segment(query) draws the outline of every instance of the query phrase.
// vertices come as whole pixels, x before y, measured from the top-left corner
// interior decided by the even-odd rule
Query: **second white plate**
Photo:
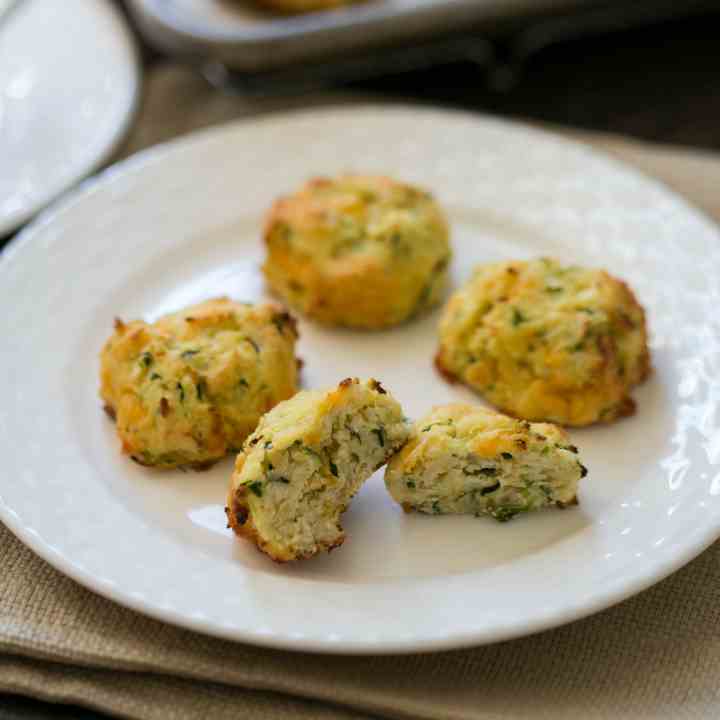
[[[720,238],[715,227],[663,187],[585,148],[527,128],[460,114],[409,108],[380,106],[325,110],[216,128],[147,152],[115,169],[27,229],[0,265],[3,402],[0,408],[0,443],[7,479],[0,488],[0,518],[51,564],[103,595],[166,621],[229,638],[280,647],[333,652],[419,651],[482,643],[522,635],[581,617],[641,590],[688,561],[720,534],[717,303]],[[223,507],[231,460],[204,474],[147,471],[121,456],[111,423],[102,414],[97,394],[97,354],[116,316],[149,318],[219,293],[246,300],[262,297],[260,219],[271,201],[311,175],[349,169],[385,173],[430,187],[448,211],[453,229],[455,284],[464,280],[475,262],[543,254],[606,268],[630,282],[649,312],[655,373],[637,393],[638,414],[618,423],[571,433],[591,472],[582,482],[578,509],[535,513],[501,525],[487,518],[405,516],[385,492],[380,472],[366,484],[344,519],[349,540],[333,554],[290,566],[278,566],[226,531]],[[305,385],[324,388],[349,375],[379,377],[414,417],[438,402],[473,399],[470,393],[444,383],[433,371],[436,315],[384,333],[352,333],[300,323]]]
[[[2,21],[0,51],[0,237],[19,226],[61,193],[82,179],[105,161],[124,137],[133,115],[140,89],[140,74],[133,37],[120,12],[110,0],[17,0]]]

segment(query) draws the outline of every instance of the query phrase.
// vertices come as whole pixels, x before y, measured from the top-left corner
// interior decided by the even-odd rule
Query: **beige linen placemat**
[[[0,689],[46,699],[82,704],[125,717],[146,719],[241,718],[355,719],[373,717],[503,720],[708,719],[720,717],[720,543],[713,546],[682,571],[637,597],[584,621],[525,639],[470,650],[424,655],[355,658],[286,653],[221,641],[165,625],[122,608],[80,587],[35,557],[0,524]],[[189,71],[165,65],[150,76],[137,126],[123,150],[124,155],[194,128],[261,111],[286,108],[293,103],[276,101],[250,102],[211,91]],[[720,219],[720,158],[711,155],[664,149],[606,137],[582,137],[661,179],[715,217]]]

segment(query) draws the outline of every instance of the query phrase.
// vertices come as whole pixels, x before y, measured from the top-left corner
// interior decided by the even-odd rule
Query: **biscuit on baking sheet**
[[[355,4],[365,0],[254,0],[256,4],[269,9],[284,13],[300,13],[332,9]]]
[[[517,420],[487,409],[459,404],[438,406],[413,426],[408,443],[390,460],[385,473],[385,483],[391,495],[407,511],[415,510],[431,514],[460,514],[489,515],[500,521],[506,521],[520,513],[553,506],[562,508],[577,503],[578,482],[587,472],[578,459],[577,450],[563,430],[554,425]]]
[[[101,352],[101,395],[109,414],[114,417],[124,452],[143,465],[170,468],[180,466],[202,467],[241,447],[244,440],[255,428],[263,413],[294,394],[297,388],[297,362],[294,351],[297,334],[294,321],[283,309],[271,304],[251,305],[220,298],[204,302],[163,317],[153,323],[116,321],[115,330]]]
[[[282,403],[265,415],[237,458],[226,509],[229,525],[239,535],[254,542],[260,550],[279,562],[311,557],[324,550],[328,551],[344,542],[345,536],[339,518],[361,486],[407,440],[408,426],[398,402],[374,379],[362,384],[356,379],[347,379],[330,391],[305,391]]]
[[[651,367],[644,311],[627,285],[602,270],[588,269],[544,258],[532,260],[479,265],[470,279],[448,301],[441,320],[436,366],[447,378],[464,382],[501,410],[517,417],[576,426],[609,421],[634,413],[635,404],[629,392],[647,377]]]
[[[296,310],[324,324],[371,329],[381,328],[401,323],[438,303],[446,287],[448,266],[451,256],[447,222],[441,208],[427,191],[382,176],[345,175],[335,178],[315,178],[294,194],[277,200],[267,216],[264,235],[268,254],[263,269],[270,288]]]

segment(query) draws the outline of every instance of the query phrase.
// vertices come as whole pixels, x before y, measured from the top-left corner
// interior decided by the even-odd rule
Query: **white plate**
[[[28,227],[0,265],[3,402],[0,406],[0,443],[5,479],[0,487],[0,516],[19,537],[54,566],[103,595],[162,620],[229,638],[286,648],[338,652],[415,651],[485,643],[548,628],[594,612],[639,591],[686,563],[720,534],[718,379],[719,231],[701,215],[658,184],[582,146],[520,126],[465,115],[413,108],[364,106],[312,112],[221,127],[152,150],[118,166]],[[334,553],[294,565],[278,566],[224,529],[223,506],[231,460],[206,473],[152,472],[121,457],[112,426],[99,408],[97,354],[116,316],[149,318],[221,292],[245,300],[261,296],[259,232],[262,214],[272,200],[315,173],[335,173],[345,169],[384,172],[432,187],[451,216],[455,248],[454,281],[463,281],[476,261],[547,254],[606,268],[630,281],[649,312],[655,373],[637,393],[638,415],[615,424],[571,433],[591,473],[582,483],[579,508],[526,515],[506,524],[469,517],[405,516],[385,492],[380,473],[367,483],[344,518],[349,540]],[[413,417],[438,402],[471,398],[470,393],[444,383],[432,369],[436,315],[383,334],[330,331],[301,322],[305,384],[326,387],[349,375],[380,377]]]
[[[126,132],[135,107],[140,85],[138,64],[133,39],[118,9],[106,0],[16,0],[16,9],[11,9],[0,25],[0,236],[11,232],[62,192],[86,176],[107,159]]]

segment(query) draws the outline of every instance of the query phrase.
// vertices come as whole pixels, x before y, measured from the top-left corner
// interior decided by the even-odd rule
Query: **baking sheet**
[[[341,53],[345,54],[452,32],[486,21],[557,9],[597,5],[593,0],[372,0],[338,9],[291,16],[284,16],[255,9],[249,0],[128,0],[128,4],[149,40],[161,50],[212,59],[246,72],[262,72]]]

